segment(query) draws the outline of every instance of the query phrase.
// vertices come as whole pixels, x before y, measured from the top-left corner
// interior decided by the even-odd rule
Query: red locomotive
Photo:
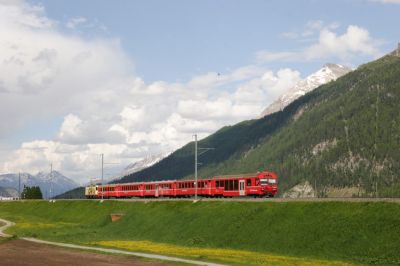
[[[198,179],[197,195],[204,197],[231,197],[244,196],[267,197],[274,197],[277,192],[277,175],[272,172],[259,172],[261,173],[233,176],[222,176],[206,179]],[[162,181],[144,182],[117,184],[108,184],[103,186],[99,185],[93,185],[85,188],[85,196],[89,198],[120,198],[143,197],[190,197],[196,194],[195,180],[175,180],[173,181]]]

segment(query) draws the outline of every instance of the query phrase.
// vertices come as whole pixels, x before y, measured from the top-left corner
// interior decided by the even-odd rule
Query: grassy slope
[[[55,203],[44,202],[0,203],[0,217],[17,222],[17,226],[8,230],[11,233],[15,233],[19,236],[30,236],[53,240],[84,243],[106,241],[99,244],[124,247],[122,240],[133,241],[146,241],[196,248],[219,248],[244,250],[262,254],[266,253],[287,256],[303,257],[317,259],[338,260],[371,264],[391,264],[400,263],[400,204],[384,203],[345,203],[341,202],[315,203],[257,203],[235,202],[201,202],[194,204],[190,202],[129,202],[107,201],[103,203],[92,201],[59,201]],[[126,214],[119,222],[110,223],[109,213],[121,212]],[[213,259],[212,255],[203,257]]]

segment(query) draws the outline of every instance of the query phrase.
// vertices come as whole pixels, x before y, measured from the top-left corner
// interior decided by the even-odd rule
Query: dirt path
[[[126,251],[106,248],[101,248],[71,244],[46,241],[33,238],[22,238],[21,240],[9,241],[0,245],[0,251],[1,265],[59,265],[61,266],[68,265],[128,265],[126,264],[117,264],[118,262],[107,264],[109,263],[96,255],[103,255],[89,252],[84,252],[81,250],[95,251],[113,254],[126,255],[166,261],[177,262],[195,265],[214,266],[223,266],[223,265],[173,257],[160,255]],[[6,224],[0,227],[0,236],[11,237],[2,231],[15,224],[11,222],[0,218],[0,223]],[[95,259],[100,259],[100,262],[92,263],[88,260],[82,264],[76,264],[75,262],[83,257],[82,256]],[[30,262],[35,254],[39,254],[37,264],[24,264],[26,258],[28,262]],[[104,255],[105,257],[109,257],[109,260],[120,259],[119,257],[114,256]],[[4,264],[3,255],[9,259],[10,264]],[[167,265],[165,264],[135,264],[129,263],[129,265]],[[22,247],[17,253],[13,252],[7,252],[7,246],[9,251],[18,250],[18,247]],[[29,253],[32,252],[34,253],[25,257],[25,254]],[[21,263],[21,264],[14,263],[14,260]],[[72,250],[72,249],[78,249],[82,251]],[[13,255],[10,258],[7,254]],[[136,262],[145,263],[138,260]],[[64,248],[71,248],[69,249],[62,249]],[[106,264],[100,264],[104,262]]]
[[[2,232],[7,229],[9,227],[13,226],[14,224],[14,223],[0,218],[0,237],[10,237],[12,236],[4,233]]]
[[[144,261],[141,259],[123,256],[116,256],[91,252],[75,250],[35,243],[23,240],[11,240],[0,244],[0,265],[9,266],[31,266],[35,265],[46,266],[115,266],[122,266],[126,265],[139,266],[165,266],[169,264],[155,261]]]
[[[130,256],[142,257],[152,259],[162,260],[166,261],[179,262],[196,265],[211,266],[225,266],[220,264],[205,262],[185,259],[161,255],[152,254],[137,252],[133,252],[121,250],[105,248],[101,248],[71,244],[53,242],[47,241],[31,238],[21,238],[24,240],[32,242],[37,243],[52,245],[62,247],[72,248],[86,250],[90,250],[108,253],[115,254],[132,255]]]

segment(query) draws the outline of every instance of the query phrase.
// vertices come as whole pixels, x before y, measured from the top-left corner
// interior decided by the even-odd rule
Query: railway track
[[[239,197],[237,198],[199,198],[197,201],[193,198],[138,198],[116,199],[113,198],[109,199],[104,199],[104,201],[114,200],[117,201],[143,202],[152,202],[182,201],[194,201],[196,202],[205,201],[209,202],[216,201],[239,202],[379,202],[400,203],[400,198],[337,198],[275,198],[267,198]],[[101,199],[56,199],[59,200],[78,200],[101,201]]]
[[[103,201],[116,201],[139,202],[158,202],[179,201],[202,202],[200,201],[211,202],[216,202],[220,201],[231,202],[274,202],[278,203],[293,202],[381,202],[396,203],[400,203],[400,198],[341,198],[337,197],[333,198],[258,198],[248,197],[226,198],[199,198],[195,201],[194,197],[190,198],[167,198],[161,197],[159,198],[132,198],[116,199],[118,198],[103,199]],[[52,202],[59,201],[102,201],[102,199],[55,199],[51,200],[47,199],[43,199],[42,201],[48,201]],[[25,201],[23,200],[16,200],[12,201],[6,201],[11,202]]]

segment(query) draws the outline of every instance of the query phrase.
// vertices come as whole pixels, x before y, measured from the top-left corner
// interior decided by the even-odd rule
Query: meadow
[[[46,201],[0,202],[0,217],[18,223],[6,232],[22,237],[35,237],[41,239],[90,245],[112,247],[130,250],[169,255],[236,265],[340,265],[347,264],[396,265],[400,264],[400,204],[380,202],[201,202],[193,203],[189,201],[154,202],[126,202],[109,200],[102,203],[98,201],[59,201],[52,203]],[[119,221],[111,222],[110,214],[119,213],[124,214]]]

